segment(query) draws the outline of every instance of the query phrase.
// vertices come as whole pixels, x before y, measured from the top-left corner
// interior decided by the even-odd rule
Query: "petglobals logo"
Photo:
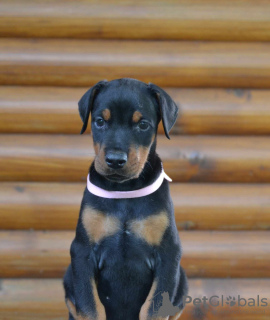
[[[213,307],[222,307],[228,305],[226,306],[233,307],[235,306],[240,307],[267,307],[268,303],[267,298],[262,298],[258,294],[256,298],[244,298],[239,295],[237,296],[226,296],[222,295],[220,296],[214,295],[208,298],[205,295],[201,298],[194,298],[190,296],[185,296],[184,299],[184,305],[192,304],[195,306],[205,306],[209,305]]]

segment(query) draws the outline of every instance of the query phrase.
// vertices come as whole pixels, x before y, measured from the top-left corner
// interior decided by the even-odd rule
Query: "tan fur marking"
[[[154,281],[151,288],[149,293],[144,303],[141,308],[139,316],[139,320],[147,320],[149,319],[148,315],[149,309],[152,304],[152,299],[155,293],[157,287],[157,283],[158,282]]]
[[[77,316],[76,309],[73,303],[68,299],[66,299],[66,304],[71,315],[72,315],[75,320]]]
[[[67,306],[69,311],[75,320],[94,320],[94,318],[86,316],[78,315],[76,311],[76,309],[73,303],[68,299],[66,300],[66,304]]]
[[[94,146],[95,154],[98,155],[100,148],[100,144],[96,143],[94,143]]]
[[[137,150],[135,145],[131,145],[133,146],[130,146],[129,151],[129,164],[132,165],[136,165],[136,164],[138,161]]]
[[[141,146],[131,145],[129,151],[129,160],[127,164],[126,169],[129,173],[132,173],[132,176],[136,178],[139,176],[143,169],[147,160],[150,148],[152,144],[148,147]],[[152,141],[154,141],[155,136],[154,135]]]
[[[102,149],[99,145],[99,149],[96,157],[95,158],[94,164],[95,168],[97,171],[98,172],[102,174],[107,166],[105,162],[105,152],[103,147]]]
[[[179,319],[181,315],[183,310],[181,310],[181,311],[176,314],[177,315],[171,316],[170,315],[169,320],[175,320]]]
[[[111,113],[109,109],[104,109],[102,112],[103,117],[105,121],[108,121],[111,117]]]
[[[149,152],[150,149],[146,147],[139,147],[139,164],[142,171],[143,167],[144,169],[145,163],[147,160]]]
[[[153,215],[145,219],[132,221],[130,225],[131,231],[132,232],[138,237],[143,239],[151,245],[159,245],[162,239],[163,235],[169,224],[169,221],[168,216],[166,212],[161,212],[161,213]]]
[[[135,111],[133,114],[132,119],[132,121],[136,123],[140,121],[139,120],[142,118],[142,114],[138,111]]]
[[[106,320],[106,314],[105,309],[99,298],[96,286],[94,279],[92,279],[91,282],[93,295],[95,303],[97,316],[95,317],[89,316],[85,316],[77,314],[76,309],[73,303],[68,299],[66,300],[66,304],[69,310],[69,311],[75,320]]]
[[[97,317],[96,319],[101,320],[106,320],[106,314],[104,306],[101,302],[98,294],[96,284],[93,278],[91,281],[94,299],[96,307]]]
[[[106,215],[105,214],[94,209],[89,207],[86,207],[83,211],[82,215],[82,219],[83,225],[89,237],[91,242],[97,242],[101,240],[102,238],[107,237],[116,233],[120,230],[120,222],[117,218]]]

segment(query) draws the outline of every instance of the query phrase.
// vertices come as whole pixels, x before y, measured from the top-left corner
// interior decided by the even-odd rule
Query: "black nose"
[[[119,169],[123,167],[127,161],[127,155],[125,152],[115,151],[116,152],[108,151],[105,158],[107,164],[110,168],[117,169]]]

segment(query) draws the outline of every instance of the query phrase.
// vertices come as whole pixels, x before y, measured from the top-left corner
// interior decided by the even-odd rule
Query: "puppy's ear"
[[[170,139],[169,133],[176,121],[178,114],[179,109],[175,102],[172,99],[164,90],[157,86],[153,84],[149,83],[149,87],[152,92],[154,93],[159,106],[160,112],[165,134],[168,139]]]
[[[99,82],[94,86],[87,91],[82,97],[78,103],[79,109],[79,113],[82,120],[83,124],[80,134],[84,133],[87,127],[90,113],[92,110],[94,100],[97,94],[101,89],[108,81],[104,80]]]

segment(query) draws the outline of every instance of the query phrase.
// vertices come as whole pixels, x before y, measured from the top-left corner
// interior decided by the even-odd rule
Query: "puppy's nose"
[[[127,161],[127,154],[124,152],[117,151],[115,152],[110,151],[108,152],[107,153],[105,159],[108,166],[111,168],[115,169],[119,169],[123,167]]]

